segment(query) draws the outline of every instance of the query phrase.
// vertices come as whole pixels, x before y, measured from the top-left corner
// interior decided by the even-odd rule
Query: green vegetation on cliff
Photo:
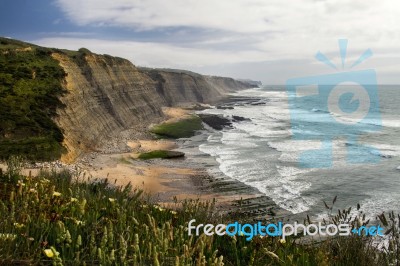
[[[193,115],[189,117],[179,120],[175,122],[166,122],[155,126],[151,128],[151,132],[163,137],[172,138],[184,138],[193,136],[197,130],[203,130],[202,121],[197,115]]]
[[[63,106],[57,97],[63,93],[62,82],[65,76],[63,69],[59,66],[58,62],[51,57],[52,50],[5,38],[0,38],[0,153],[0,159],[6,159],[13,155],[21,155],[31,160],[49,160],[59,158],[63,150],[62,143],[64,135],[52,119],[56,114],[56,108]]]
[[[156,150],[154,151],[153,151],[142,153],[137,157],[140,159],[145,159],[143,160],[160,158],[163,159],[170,159],[184,157],[185,154],[183,152],[164,150]]]

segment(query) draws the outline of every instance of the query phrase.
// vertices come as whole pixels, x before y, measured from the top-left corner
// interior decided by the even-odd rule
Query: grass
[[[8,171],[0,174],[0,265],[178,265],[346,265],[395,265],[399,260],[399,217],[392,213],[387,220],[385,214],[379,217],[388,230],[389,247],[382,250],[373,249],[371,238],[354,236],[329,238],[322,242],[304,241],[295,237],[287,238],[285,243],[275,237],[256,237],[251,241],[246,241],[244,236],[189,236],[187,231],[188,221],[195,218],[197,223],[226,223],[231,218],[217,215],[214,209],[215,202],[202,202],[195,200],[176,201],[177,210],[166,209],[152,202],[151,198],[143,195],[142,191],[132,189],[130,185],[123,187],[116,187],[107,181],[91,180],[82,176],[73,176],[67,172],[42,172],[36,177],[20,175],[21,161],[12,158],[8,163]],[[343,210],[326,222],[368,224],[362,216],[350,217],[350,210]]]
[[[44,48],[5,38],[0,38],[0,148],[0,159],[6,159],[13,155],[22,155],[31,160],[47,160],[60,158],[63,149],[62,145],[63,137],[61,130],[52,119],[56,116],[56,109],[63,106],[58,97],[64,93],[62,85],[65,75],[58,62],[51,57],[52,49]]]
[[[151,132],[163,137],[172,138],[176,139],[177,138],[185,138],[193,136],[197,130],[203,129],[202,122],[199,117],[195,115],[191,115],[190,117],[174,122],[168,123],[164,123],[157,125],[150,129]]]
[[[145,160],[149,159],[153,159],[157,158],[166,159],[182,157],[184,156],[184,153],[177,152],[165,150],[157,150],[153,151],[142,153],[138,156],[139,159],[143,159]]]

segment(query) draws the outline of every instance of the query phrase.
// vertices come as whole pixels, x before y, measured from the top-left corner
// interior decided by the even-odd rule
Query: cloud
[[[205,0],[201,1],[191,0],[116,0],[112,1],[106,0],[57,0],[58,4],[70,20],[80,25],[105,25],[127,27],[137,30],[147,30],[172,27],[190,27],[217,30],[247,34],[251,33],[280,32],[287,34],[313,36],[328,35],[333,33],[354,32],[369,34],[379,34],[379,29],[385,29],[385,32],[397,29],[399,18],[400,3],[393,0],[336,0],[324,1],[302,0],[270,0],[266,1],[254,0],[238,0],[234,1],[228,0]]]
[[[219,66],[254,62],[254,67],[260,66],[257,62],[282,62],[293,64],[307,60],[311,62],[315,53],[319,50],[327,55],[336,64],[340,64],[337,42],[338,38],[349,38],[348,52],[349,61],[354,61],[367,48],[374,50],[374,57],[383,58],[396,58],[400,51],[400,2],[393,0],[259,0],[205,0],[201,1],[185,0],[56,0],[57,5],[71,22],[85,29],[101,32],[102,36],[96,35],[96,39],[77,35],[73,38],[49,38],[36,40],[39,44],[76,49],[83,46],[100,53],[107,53],[124,57],[140,65],[166,67],[178,67],[192,69],[215,69]],[[116,29],[130,32],[119,38],[125,41],[112,41]],[[146,40],[139,40],[135,37],[146,32]],[[296,68],[301,72],[306,66],[299,64]],[[296,67],[291,65],[287,67],[293,72]],[[285,71],[283,66],[279,63],[279,69]]]
[[[39,39],[32,41],[36,44],[49,47],[62,47],[68,49],[76,50],[82,47],[86,47],[94,52],[102,54],[110,54],[126,58],[137,64],[142,66],[161,67],[199,67],[207,65],[216,65],[222,62],[228,64],[242,62],[253,62],[267,60],[266,53],[255,50],[244,50],[239,52],[233,53],[229,51],[222,51],[210,49],[188,48],[176,46],[168,44],[149,42],[121,41],[98,39],[72,38],[56,37],[54,38],[47,38]]]
[[[249,50],[238,53],[233,53],[229,51],[222,52],[210,49],[184,48],[167,44],[147,42],[122,41],[82,38],[56,37],[58,38],[47,38],[34,40],[33,42],[40,45],[50,47],[59,47],[73,50],[77,50],[82,47],[86,47],[94,52],[102,54],[109,54],[126,58],[135,64],[141,66],[157,67],[178,68],[192,70],[204,74],[228,76],[239,78],[251,78],[255,80],[262,80],[264,84],[285,84],[286,80],[293,77],[314,75],[332,73],[333,70],[314,59],[312,54],[306,59],[297,58],[281,59],[272,59],[263,52]],[[376,70],[380,82],[385,83],[394,83],[399,82],[398,77],[398,71],[400,68],[400,56],[389,56],[395,53],[395,51],[389,50],[385,50],[364,62],[353,70],[368,69],[372,68]],[[354,53],[354,55],[348,57],[348,62],[353,63],[361,53]],[[339,56],[332,56],[332,61],[340,67],[340,60]]]
[[[201,35],[208,41],[218,33],[221,39],[227,37],[232,39],[231,43],[236,43],[237,38],[243,40],[258,38],[254,48],[273,53],[283,54],[303,51],[308,46],[323,48],[330,48],[327,44],[338,38],[343,37],[351,38],[363,45],[374,44],[378,45],[382,44],[395,46],[400,44],[400,34],[398,30],[400,23],[400,2],[393,0],[334,0],[326,1],[304,0],[271,0],[267,1],[253,0],[205,0],[201,1],[191,0],[173,0],[169,1],[161,0],[57,0],[57,4],[70,20],[79,25],[88,25],[102,27],[120,27],[127,28],[137,31],[147,31],[163,29],[167,30],[172,28],[201,29],[210,33]],[[189,30],[184,33],[189,43],[193,34],[198,34]]]
[[[74,0],[59,0],[58,4],[71,20],[81,25],[95,24],[133,27],[137,29],[146,30],[162,27],[177,27],[182,26],[217,29],[238,32],[260,32],[268,30],[274,27],[269,21],[270,7],[274,4],[266,5],[261,1],[228,1],[224,0],[220,1],[205,0],[201,1],[188,0],[177,0],[171,1],[155,0],[137,1],[119,0],[115,1],[99,0],[88,0],[84,1]]]

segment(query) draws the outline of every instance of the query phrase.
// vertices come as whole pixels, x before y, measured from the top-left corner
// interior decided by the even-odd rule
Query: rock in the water
[[[232,117],[235,122],[244,121],[251,121],[251,119],[239,116],[233,115],[232,116]]]
[[[173,158],[177,158],[184,157],[185,155],[185,153],[184,152],[176,151],[166,151],[167,154],[164,158],[168,159]]]
[[[205,124],[206,124],[214,129],[218,130],[222,130],[224,127],[231,126],[231,121],[228,119],[218,115],[208,114],[199,114],[199,116]]]
[[[224,110],[229,109],[230,110],[234,109],[234,107],[228,106],[218,106],[215,108],[219,109],[223,109]]]

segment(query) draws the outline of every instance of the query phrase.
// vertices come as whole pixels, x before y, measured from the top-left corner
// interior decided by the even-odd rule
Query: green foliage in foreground
[[[166,159],[182,157],[184,156],[184,153],[172,151],[164,150],[157,150],[153,151],[142,153],[138,156],[139,159],[143,159],[145,160],[149,159],[153,159],[157,158]]]
[[[214,202],[184,201],[176,204],[177,209],[173,211],[156,205],[142,195],[141,191],[134,190],[129,186],[122,188],[113,186],[106,181],[91,182],[89,179],[77,178],[66,172],[42,172],[36,177],[22,176],[19,172],[20,164],[18,160],[11,160],[7,172],[0,174],[0,261],[1,265],[127,265],[273,265],[392,265],[399,259],[398,218],[391,215],[388,221],[381,217],[389,229],[390,244],[389,248],[379,251],[372,247],[370,238],[362,237],[351,237],[331,238],[321,243],[308,242],[302,243],[297,239],[290,238],[283,242],[276,237],[256,237],[251,241],[246,241],[245,237],[213,236],[188,236],[187,223],[192,219],[196,219],[197,223],[219,223],[226,218],[217,218],[213,213]],[[348,218],[351,210],[346,210],[333,217],[333,222],[367,223],[361,219]]]
[[[150,131],[158,135],[169,138],[185,138],[193,136],[197,130],[203,129],[202,122],[200,118],[195,115],[193,115],[188,118],[182,119],[176,122],[172,122],[164,123],[154,126]]]
[[[52,50],[31,45],[21,42],[0,37],[0,153],[0,159],[6,159],[12,155],[22,155],[31,160],[47,160],[59,158],[63,149],[61,144],[63,140],[63,135],[61,131],[52,119],[56,114],[56,108],[63,106],[58,98],[63,92],[62,83],[65,73],[56,60],[51,57]]]

